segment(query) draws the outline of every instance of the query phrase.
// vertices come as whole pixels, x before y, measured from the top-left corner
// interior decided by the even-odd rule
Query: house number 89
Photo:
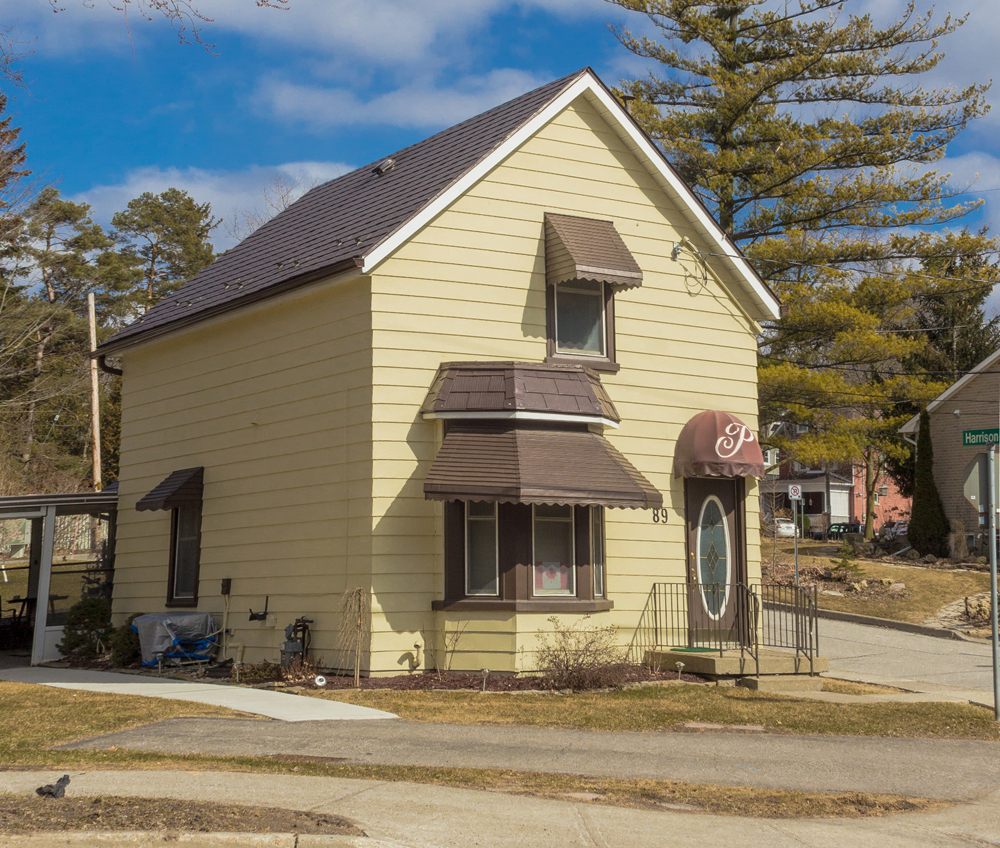
[[[654,508],[652,511],[652,519],[654,523],[668,523],[668,510],[665,508]]]

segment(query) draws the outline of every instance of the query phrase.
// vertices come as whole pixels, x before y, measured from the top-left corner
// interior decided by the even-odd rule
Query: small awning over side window
[[[662,496],[606,438],[585,429],[576,430],[531,428],[520,426],[476,426],[462,424],[449,429],[425,481],[425,498],[437,500],[485,501],[585,505],[637,508],[660,508],[663,502]]]
[[[615,291],[639,287],[642,282],[642,271],[611,221],[585,218],[549,213],[545,213],[546,281],[551,285],[571,280],[583,279],[609,283]]]
[[[136,511],[169,509],[200,504],[203,497],[203,467],[176,470],[136,503]]]

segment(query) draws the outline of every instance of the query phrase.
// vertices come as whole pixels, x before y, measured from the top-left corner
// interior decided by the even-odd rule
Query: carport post
[[[42,546],[40,555],[39,576],[36,595],[33,640],[31,664],[38,665],[43,661],[50,590],[56,516],[56,506],[52,505],[44,507]]]
[[[994,711],[995,720],[1000,720],[1000,644],[998,640],[997,579],[997,516],[1000,505],[997,501],[996,458],[1000,445],[994,444],[989,451],[988,468],[990,500],[989,523],[990,551],[992,649],[993,669]]]

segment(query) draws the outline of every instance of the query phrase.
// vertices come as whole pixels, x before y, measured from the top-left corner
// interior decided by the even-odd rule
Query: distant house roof
[[[105,355],[229,311],[353,269],[369,272],[577,97],[586,94],[675,201],[695,229],[715,247],[720,261],[729,267],[763,315],[778,317],[779,302],[653,143],[590,68],[585,68],[313,189],[193,278],[99,347],[95,355]]]
[[[956,393],[963,387],[972,381],[982,372],[989,368],[1000,360],[1000,349],[982,361],[961,378],[946,389],[927,405],[926,409],[929,413],[934,411],[938,406]],[[911,418],[897,432],[910,434],[919,432],[919,413]]]

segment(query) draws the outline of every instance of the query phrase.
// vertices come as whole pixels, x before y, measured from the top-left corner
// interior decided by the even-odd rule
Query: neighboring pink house
[[[814,530],[825,529],[826,500],[827,496],[826,468],[822,466],[808,467],[791,460],[776,465],[783,459],[776,450],[765,451],[765,465],[771,469],[761,483],[761,507],[764,514],[790,509],[788,485],[795,484],[801,487],[803,508]],[[831,523],[865,523],[865,467],[861,461],[831,465],[829,486]],[[901,495],[895,483],[883,473],[876,491],[873,525],[877,531],[886,521],[907,520],[911,510],[911,499]]]

